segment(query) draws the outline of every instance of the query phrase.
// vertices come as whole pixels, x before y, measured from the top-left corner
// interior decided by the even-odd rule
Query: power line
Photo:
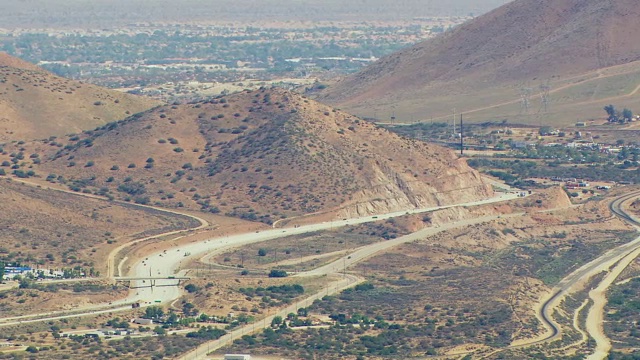
[[[530,107],[531,103],[531,97],[532,89],[527,87],[525,87],[520,89],[521,103],[521,113],[519,114],[529,114]]]
[[[546,112],[547,114],[549,106],[550,102],[550,87],[548,82],[545,84],[540,85],[540,89],[541,93],[540,93],[542,105],[542,108],[545,114]]]

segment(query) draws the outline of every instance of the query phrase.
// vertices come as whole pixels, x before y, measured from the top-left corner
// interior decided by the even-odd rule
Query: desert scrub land
[[[112,301],[127,296],[128,287],[106,284],[98,281],[72,283],[63,283],[43,284],[37,281],[24,279],[20,281],[19,288],[0,292],[0,316],[4,317],[24,315],[45,309],[50,311],[69,310],[91,304],[98,304]]]
[[[106,339],[81,336],[72,336],[68,338],[58,338],[48,341],[44,344],[30,345],[27,349],[26,355],[18,354],[0,354],[0,359],[39,359],[47,360],[76,359],[80,360],[101,359],[113,359],[136,360],[141,359],[155,360],[173,358],[199,345],[210,338],[198,337],[167,333],[161,335],[153,336],[151,331],[148,337],[134,337],[128,336],[121,339]]]
[[[405,281],[398,287],[377,287],[371,283],[360,285],[337,296],[329,296],[300,311],[297,317],[290,317],[286,325],[268,329],[259,335],[236,340],[234,347],[227,351],[239,351],[244,348],[268,354],[276,354],[292,358],[313,359],[320,355],[323,359],[390,358],[404,358],[422,355],[436,355],[438,349],[452,343],[459,344],[481,335],[489,343],[495,346],[503,346],[509,342],[511,330],[504,326],[512,316],[508,305],[494,306],[487,302],[485,310],[475,315],[471,307],[423,304],[424,289],[417,283]],[[327,318],[327,327],[294,330],[306,317]],[[503,330],[494,331],[495,327]]]
[[[514,206],[513,213],[527,207],[531,213],[525,216],[499,219],[490,223],[446,231],[417,242],[404,244],[359,264],[350,270],[368,280],[368,284],[315,303],[306,310],[313,318],[328,318],[323,328],[311,328],[292,331],[290,324],[237,340],[234,347],[224,350],[230,352],[251,349],[252,353],[262,353],[293,358],[312,359],[319,353],[325,359],[359,359],[410,358],[470,351],[481,352],[504,348],[515,339],[533,337],[541,331],[541,325],[535,318],[534,307],[541,295],[567,274],[611,248],[628,241],[638,235],[617,219],[603,216],[605,203],[590,202],[579,207],[537,212],[527,204],[528,200]],[[528,351],[510,351],[497,354],[489,358],[526,358]],[[567,303],[570,308],[580,304]]]
[[[612,340],[613,349],[618,351],[625,352],[632,351],[640,346],[640,323],[638,317],[640,310],[640,261],[637,260],[628,270],[625,277],[615,284],[607,295],[608,301],[605,313],[605,332]],[[625,357],[613,357],[616,359]]]
[[[48,269],[71,269],[84,272],[88,275],[98,275],[103,269],[107,255],[114,248],[126,242],[134,239],[179,229],[186,229],[196,225],[192,219],[149,209],[142,209],[98,199],[93,199],[52,190],[48,190],[27,185],[7,179],[0,179],[2,186],[0,190],[0,225],[3,235],[0,244],[0,261],[7,263],[15,263]]]
[[[231,313],[235,314],[235,318],[247,322],[262,318],[279,309],[323,289],[331,282],[335,281],[334,277],[325,277],[299,278],[289,277],[277,278],[269,277],[267,273],[246,272],[245,270],[221,270],[217,269],[213,271],[199,270],[200,277],[191,279],[185,286],[185,293],[180,302],[176,303],[175,307],[184,314],[195,312],[191,310],[185,313],[185,309],[198,309],[199,312],[222,319],[226,318]]]
[[[275,267],[285,270],[305,271],[318,267],[335,259],[345,252],[370,244],[395,238],[411,232],[409,226],[403,222],[390,219],[373,223],[342,227],[332,230],[285,237],[276,241],[244,246],[239,249],[235,249],[219,255],[210,260],[213,263],[247,269],[255,269],[261,271]]]

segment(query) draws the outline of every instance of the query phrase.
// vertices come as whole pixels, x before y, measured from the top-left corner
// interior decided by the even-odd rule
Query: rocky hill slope
[[[491,187],[483,182],[478,173],[470,168],[450,150],[403,138],[350,115],[284,90],[263,89],[190,104],[165,106],[92,131],[62,139],[34,143],[24,149],[26,169],[35,159],[34,171],[51,181],[64,183],[76,191],[94,192],[138,202],[171,207],[196,208],[269,223],[283,217],[337,210],[343,216],[354,216],[481,199],[491,195]]]
[[[635,0],[516,0],[440,36],[386,57],[358,73],[340,80],[319,97],[362,116],[376,116],[382,119],[395,112],[400,117],[422,119],[450,114],[453,107],[465,112],[515,99],[519,111],[520,92],[524,88],[530,88],[531,97],[535,99],[542,85],[550,85],[552,91],[566,85],[574,85],[584,79],[575,76],[640,60],[640,43],[634,40],[640,36],[640,29],[635,25],[640,19],[640,10]],[[626,78],[616,81],[619,88],[627,86]],[[588,92],[587,99],[597,99],[600,94]],[[562,96],[554,96],[554,102],[563,102]],[[602,86],[599,92],[604,92],[606,86]]]
[[[53,136],[57,136],[89,129],[105,124],[151,108],[159,104],[153,100],[122,93],[59,77],[43,70],[33,65],[0,52],[0,142],[14,140],[29,140]]]

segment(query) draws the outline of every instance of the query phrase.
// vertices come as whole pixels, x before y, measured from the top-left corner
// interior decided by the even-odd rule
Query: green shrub
[[[283,278],[288,276],[288,274],[287,272],[283,270],[278,270],[274,269],[270,271],[269,276],[271,278]]]

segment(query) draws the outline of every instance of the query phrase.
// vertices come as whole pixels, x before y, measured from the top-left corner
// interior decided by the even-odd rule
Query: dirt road
[[[604,308],[606,304],[606,291],[628,265],[640,255],[640,237],[632,241],[609,251],[598,258],[586,264],[570,274],[558,283],[547,296],[542,299],[536,309],[536,315],[548,331],[535,339],[527,339],[515,342],[508,348],[525,348],[557,340],[562,337],[562,327],[553,319],[553,314],[568,295],[581,290],[589,279],[602,272],[611,271],[600,283],[598,287],[590,292],[590,297],[596,302],[589,310],[586,329],[590,336],[597,340],[596,351],[587,359],[592,360],[599,360],[607,357],[611,346],[610,342],[603,330],[602,323]],[[623,204],[630,200],[640,196],[640,190],[620,197],[611,202],[610,207],[612,213],[624,220],[638,227],[640,221],[623,211]],[[577,331],[583,332],[578,326]]]
[[[593,354],[586,358],[588,360],[603,360],[607,358],[612,347],[611,342],[604,331],[604,312],[607,301],[606,295],[609,288],[621,274],[640,254],[640,248],[622,259],[605,277],[596,289],[590,290],[589,296],[594,302],[588,313],[586,321],[586,329],[589,334],[596,342],[596,348]]]
[[[611,342],[605,333],[604,328],[604,313],[607,302],[606,294],[609,289],[626,268],[640,256],[640,245],[635,250],[629,253],[618,262],[608,273],[596,288],[589,292],[589,297],[593,300],[594,304],[589,310],[586,321],[586,329],[589,334],[596,341],[596,349],[586,360],[602,360],[607,358],[612,347]],[[639,193],[634,193],[626,196],[622,199],[617,200],[611,204],[611,210],[617,215],[621,217],[635,226],[640,230],[640,221],[631,215],[625,212],[623,207],[625,203],[636,197]],[[634,241],[640,242],[640,237]]]

